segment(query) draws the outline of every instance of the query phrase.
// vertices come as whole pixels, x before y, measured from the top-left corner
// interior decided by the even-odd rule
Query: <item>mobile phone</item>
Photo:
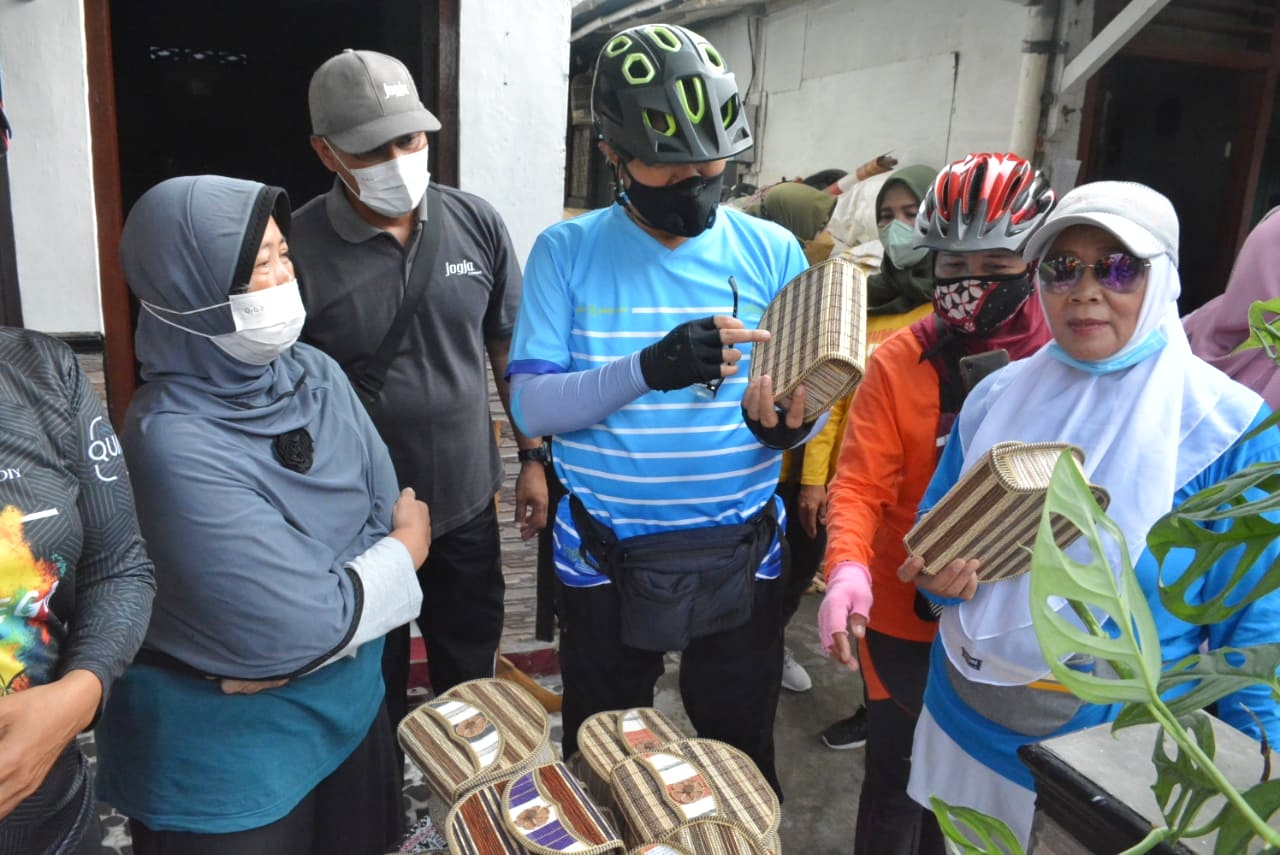
[[[982,379],[1008,364],[1010,360],[1008,352],[1004,349],[997,349],[961,357],[958,362],[960,380],[967,395]]]

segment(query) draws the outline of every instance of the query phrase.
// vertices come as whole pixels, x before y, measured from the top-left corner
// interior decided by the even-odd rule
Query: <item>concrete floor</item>
[[[787,632],[788,643],[797,660],[808,670],[814,685],[807,693],[782,692],[775,729],[778,770],[784,792],[781,832],[783,851],[789,855],[837,855],[851,852],[857,805],[863,774],[863,749],[835,751],[821,743],[820,732],[831,723],[852,713],[861,702],[861,679],[825,657],[817,638],[816,615],[821,595],[806,594]],[[656,705],[692,732],[680,705],[674,661],[660,681]]]

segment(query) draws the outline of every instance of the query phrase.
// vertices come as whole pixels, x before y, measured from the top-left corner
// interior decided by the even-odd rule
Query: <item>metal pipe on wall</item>
[[[1035,157],[1045,82],[1050,59],[1055,49],[1054,38],[1061,9],[1061,3],[1050,0],[1046,3],[1029,8],[1026,36],[1024,40],[1008,150],[1031,161]]]

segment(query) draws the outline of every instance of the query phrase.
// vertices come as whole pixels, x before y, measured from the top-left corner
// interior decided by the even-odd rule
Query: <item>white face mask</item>
[[[900,220],[895,218],[888,227],[879,229],[879,236],[887,254],[895,266],[901,270],[908,270],[924,258],[929,251],[928,247],[914,248],[915,234],[913,227]]]
[[[185,312],[177,312],[142,301],[142,306],[160,321],[193,334],[207,338],[231,357],[251,365],[267,365],[281,353],[296,343],[302,329],[306,316],[297,281],[292,280],[283,284],[249,293],[230,295],[227,302]],[[230,333],[211,335],[192,330],[164,317],[161,312],[173,315],[189,315],[222,307],[230,306],[236,330]]]
[[[358,188],[350,188],[363,203],[378,213],[388,217],[399,217],[417,208],[426,192],[430,180],[429,163],[429,147],[425,146],[418,151],[396,157],[382,163],[367,167],[353,168],[344,163],[330,145],[330,150],[357,182]]]

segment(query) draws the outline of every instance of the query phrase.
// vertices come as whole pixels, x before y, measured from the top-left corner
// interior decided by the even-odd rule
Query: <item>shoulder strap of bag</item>
[[[376,401],[384,384],[386,375],[413,317],[416,313],[435,267],[434,263],[440,244],[442,228],[442,201],[440,192],[436,186],[430,184],[427,191],[427,216],[422,244],[419,248],[410,272],[401,304],[385,336],[361,373],[351,378],[356,391],[367,406]]]

